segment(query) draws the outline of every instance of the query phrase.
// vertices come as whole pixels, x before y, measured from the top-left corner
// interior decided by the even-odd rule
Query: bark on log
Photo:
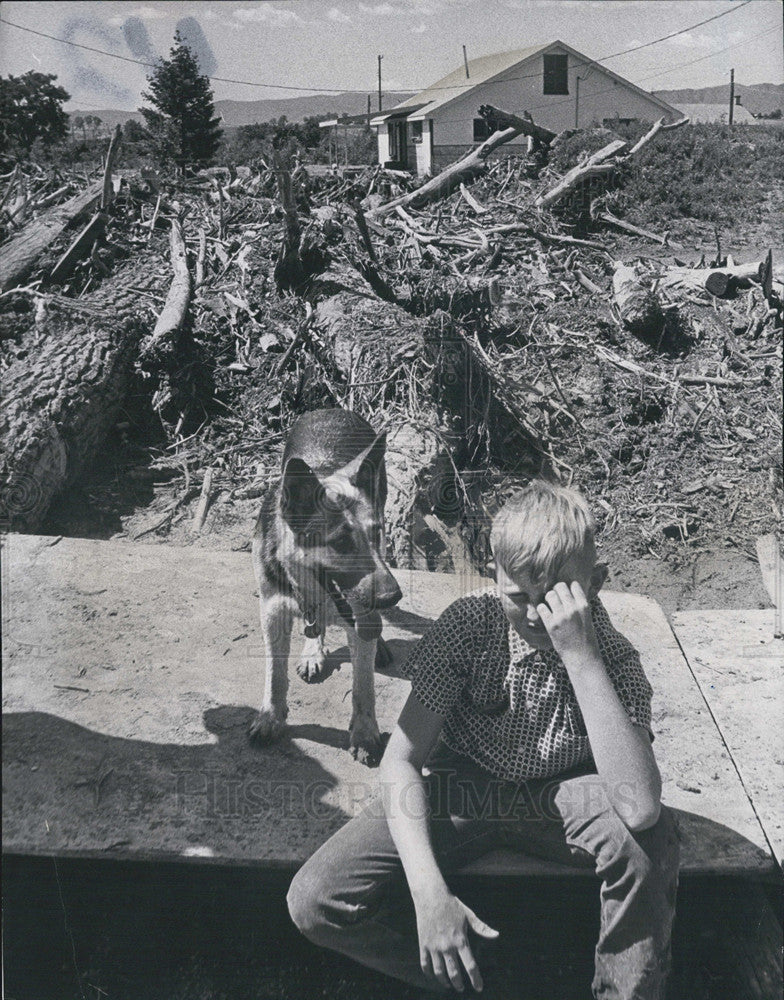
[[[516,127],[520,133],[530,137],[544,145],[549,145],[556,137],[557,133],[535,123],[530,116],[521,117],[489,105],[482,105],[479,109],[479,114],[486,119],[492,121],[495,127]]]
[[[13,530],[36,531],[55,496],[76,477],[102,444],[106,434],[119,416],[141,337],[147,326],[145,311],[140,305],[139,288],[152,287],[157,279],[158,263],[152,261],[127,267],[94,293],[74,302],[60,298],[48,300],[43,320],[24,338],[25,358],[13,361],[3,374],[4,389],[0,410],[0,432],[5,446],[0,471],[2,490],[2,516]]]
[[[57,208],[52,209],[45,215],[35,220],[0,249],[0,291],[4,292],[19,285],[28,274],[41,254],[70,226],[75,224],[98,203],[102,192],[102,182],[98,182]]]
[[[497,131],[478,147],[463,158],[450,165],[443,171],[412,192],[379,206],[369,214],[376,217],[381,217],[395,210],[398,206],[418,208],[449,195],[463,183],[476,178],[485,169],[487,157],[495,150],[521,133],[521,129],[516,126]]]

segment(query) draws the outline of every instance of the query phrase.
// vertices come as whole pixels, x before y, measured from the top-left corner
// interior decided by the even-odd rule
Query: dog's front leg
[[[267,744],[279,737],[284,731],[288,712],[287,701],[289,657],[293,612],[293,604],[290,598],[276,594],[269,596],[262,595],[260,599],[260,616],[265,654],[263,702],[260,710],[256,715],[250,727],[250,739]]]
[[[312,638],[306,638],[303,644],[301,660],[297,667],[297,673],[306,683],[314,683],[323,680],[325,661],[325,653],[323,639],[323,635],[320,633]]]
[[[351,653],[353,677],[352,682],[352,715],[350,725],[349,749],[356,760],[368,766],[376,766],[380,761],[384,748],[380,735],[375,715],[375,687],[374,671],[377,643],[375,639],[368,641],[361,639],[353,628],[347,628],[346,632]]]

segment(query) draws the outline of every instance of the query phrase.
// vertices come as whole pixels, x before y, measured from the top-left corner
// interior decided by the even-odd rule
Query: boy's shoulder
[[[628,637],[615,628],[604,605],[597,595],[590,603],[594,626],[602,655],[606,662],[616,662],[640,656],[637,649]]]
[[[486,627],[494,622],[501,622],[504,618],[503,608],[495,586],[491,583],[480,586],[472,591],[457,598],[449,604],[439,617],[437,621],[464,625],[471,628]]]

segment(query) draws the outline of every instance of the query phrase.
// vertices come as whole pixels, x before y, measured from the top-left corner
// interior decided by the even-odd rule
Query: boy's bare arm
[[[537,610],[567,670],[583,716],[598,774],[603,780],[612,805],[629,828],[636,832],[656,824],[660,810],[661,780],[647,731],[631,721],[610,679],[600,654],[594,630],[588,601],[580,584],[559,582],[545,597],[545,603],[538,606]]]
[[[497,937],[498,933],[483,922],[450,891],[439,868],[432,847],[428,815],[429,806],[421,769],[442,728],[443,716],[428,710],[411,693],[392,734],[381,762],[379,777],[387,792],[383,797],[388,825],[402,862],[416,911],[421,967],[425,974],[438,980],[443,986],[462,991],[464,987],[463,969],[475,991],[484,988],[468,939],[468,927],[486,937]]]
[[[412,895],[426,894],[443,889],[446,885],[433,853],[429,832],[428,805],[422,773],[422,768],[439,735],[443,725],[443,717],[426,709],[412,693],[404,706],[397,724],[391,735],[379,769],[379,778],[385,789],[384,801],[389,828],[399,853]]]

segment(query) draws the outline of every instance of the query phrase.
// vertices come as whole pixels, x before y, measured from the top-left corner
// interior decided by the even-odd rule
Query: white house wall
[[[378,146],[379,162],[382,164],[390,159],[389,150],[389,130],[387,124],[383,123],[378,126]]]
[[[538,54],[529,63],[510,68],[499,79],[478,85],[459,98],[432,113],[434,133],[433,137],[436,165],[440,167],[454,158],[452,154],[473,144],[473,120],[479,116],[480,104],[489,104],[514,113],[530,112],[536,123],[558,132],[568,128],[587,127],[611,118],[636,118],[650,122],[666,114],[657,103],[604,73],[597,67],[568,54],[568,95],[543,95],[543,54]],[[508,144],[516,147],[528,142],[524,135]],[[564,51],[554,47],[547,54],[556,54]],[[581,77],[578,94],[577,76]]]
[[[423,133],[421,142],[414,145],[416,161],[416,171],[419,176],[432,171],[432,140],[430,128],[432,123],[426,120],[423,124]]]

